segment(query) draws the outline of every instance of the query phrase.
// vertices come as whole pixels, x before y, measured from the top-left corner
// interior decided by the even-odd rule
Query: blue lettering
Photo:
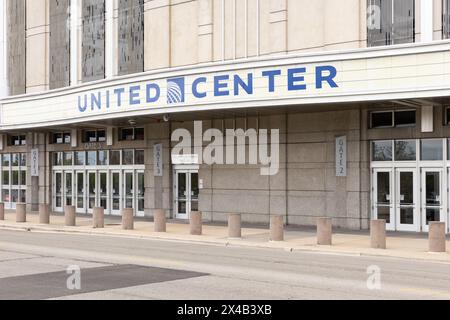
[[[245,90],[246,93],[249,94],[253,94],[253,74],[249,73],[247,83],[245,83],[243,79],[239,76],[238,75],[234,75],[234,94],[235,96],[239,95],[239,87],[240,87]]]
[[[119,89],[115,89],[114,92],[117,96],[117,105],[119,108],[122,104],[122,95],[125,91],[125,89],[123,88],[117,88]]]
[[[80,112],[85,112],[87,108],[87,95],[84,95],[84,104],[82,107],[81,102],[81,96],[78,96],[78,108]]]
[[[281,75],[281,70],[274,70],[272,71],[264,71],[262,74],[263,77],[268,77],[269,83],[269,92],[274,92],[275,90],[275,76],[277,76]]]
[[[222,81],[227,81],[229,80],[229,76],[227,75],[223,75],[221,76],[215,76],[214,79],[214,96],[228,96],[229,94],[229,90],[220,90],[223,89],[227,89],[228,87],[228,83]]]
[[[332,88],[337,88],[338,86],[334,80],[337,75],[337,71],[335,67],[331,66],[320,66],[316,68],[316,88],[318,89],[322,89],[323,87],[323,82],[327,82],[330,86]],[[326,75],[323,74],[326,73]]]
[[[208,95],[207,94],[206,92],[199,92],[198,89],[198,85],[201,83],[207,83],[207,81],[206,77],[200,77],[195,80],[192,85],[192,92],[195,98],[204,98]]]
[[[129,88],[129,104],[132,105],[136,105],[140,104],[140,100],[139,96],[141,87],[139,85],[137,86],[133,86]]]
[[[108,89],[106,92],[106,108],[109,109],[110,107],[110,93]]]
[[[147,84],[146,89],[146,102],[148,103],[152,103],[158,101],[160,96],[160,89],[159,85],[155,84]],[[153,96],[151,95],[151,91],[154,90],[155,90],[155,95]]]
[[[306,73],[306,68],[296,68],[294,69],[289,69],[288,72],[288,89],[289,91],[298,90],[306,90],[306,84],[298,84],[298,82],[303,82],[305,81],[305,77],[303,75],[299,76],[298,74],[302,73]]]
[[[98,91],[97,95],[93,93],[91,93],[91,110],[94,111],[95,105],[100,111],[101,109],[101,93],[99,92]]]

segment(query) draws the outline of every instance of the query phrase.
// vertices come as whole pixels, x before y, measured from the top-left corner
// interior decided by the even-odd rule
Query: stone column
[[[97,207],[93,209],[93,228],[104,228],[104,208],[100,207]]]
[[[167,231],[166,226],[166,211],[162,209],[158,209],[154,211],[154,232],[165,232]]]
[[[16,206],[16,222],[19,223],[25,223],[26,221],[26,204],[24,203],[17,203]]]
[[[0,220],[5,220],[4,204],[3,202],[0,202]]]
[[[371,223],[370,231],[371,239],[371,248],[378,249],[386,249],[386,221],[384,220],[372,220]]]
[[[319,218],[317,221],[317,244],[320,245],[326,245],[331,246],[332,244],[332,219],[330,218]]]
[[[190,234],[193,235],[202,235],[202,213],[197,211],[198,212],[191,212],[190,217]]]
[[[64,210],[65,216],[65,226],[76,226],[76,210],[75,206],[65,206]]]
[[[241,221],[242,219],[240,214],[230,214],[228,217],[228,234],[229,238],[241,238],[242,236],[242,230]]]
[[[272,215],[270,218],[270,241],[284,241],[284,216],[280,215]]]
[[[446,252],[446,242],[445,223],[443,222],[430,222],[429,225],[429,251],[432,252]]]
[[[134,209],[130,208],[126,208],[122,209],[122,229],[125,230],[133,230],[134,228]]]
[[[39,207],[39,218],[40,224],[49,224],[50,222],[50,214],[49,205],[47,204],[40,204]]]

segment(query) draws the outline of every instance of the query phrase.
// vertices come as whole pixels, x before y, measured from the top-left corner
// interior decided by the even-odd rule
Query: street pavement
[[[290,250],[275,248],[229,246],[210,243],[198,243],[157,239],[143,239],[119,237],[104,235],[14,231],[0,229],[0,299],[171,299],[183,300],[202,299],[229,300],[240,299],[244,300],[263,299],[275,300],[294,299],[450,299],[450,264],[445,261],[439,261],[325,252]]]

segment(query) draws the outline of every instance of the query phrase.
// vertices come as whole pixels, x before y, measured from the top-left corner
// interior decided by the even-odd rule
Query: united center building
[[[2,45],[0,75],[0,189],[1,201],[12,210],[17,203],[26,203],[29,211],[37,210],[39,203],[49,203],[54,212],[63,212],[66,205],[74,205],[79,214],[91,214],[94,207],[103,206],[108,215],[120,215],[123,208],[134,208],[136,216],[151,218],[155,209],[165,208],[172,219],[188,219],[191,211],[202,211],[207,222],[225,222],[229,213],[240,213],[247,223],[267,223],[271,215],[282,214],[289,225],[314,226],[318,217],[332,217],[334,226],[349,229],[368,229],[371,218],[386,219],[389,230],[425,232],[430,221],[449,221],[450,191],[450,43],[450,1],[432,0],[57,0],[2,0],[0,7],[0,41]],[[276,131],[279,135],[278,168],[273,174],[261,174],[262,162],[250,163],[253,140],[245,139],[246,163],[204,163],[201,154],[209,145],[226,140],[202,136],[209,128],[224,135],[228,131],[268,133],[267,142]],[[181,141],[171,141],[177,129],[190,134],[193,146],[182,154],[174,155],[174,149]]]

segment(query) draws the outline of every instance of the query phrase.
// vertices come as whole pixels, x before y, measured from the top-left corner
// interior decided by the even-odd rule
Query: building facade
[[[389,230],[425,232],[430,221],[450,221],[450,52],[450,0],[42,0],[2,0],[0,7],[0,106],[1,200],[11,209],[19,202],[27,204],[29,210],[37,210],[39,203],[49,203],[55,212],[63,212],[65,205],[74,205],[80,214],[91,214],[94,207],[103,206],[110,215],[120,215],[122,208],[134,208],[137,216],[151,217],[155,209],[165,208],[171,218],[188,219],[191,211],[202,211],[206,221],[226,221],[228,213],[241,213],[246,223],[268,223],[270,215],[282,214],[290,225],[314,225],[317,217],[332,217],[334,226],[353,230],[368,229],[371,218],[386,219]],[[263,175],[268,159],[277,160],[277,170]],[[242,160],[235,159],[239,150],[245,152]],[[184,150],[175,155],[181,140]],[[232,140],[232,150],[224,145]],[[267,151],[262,142],[270,142]],[[204,160],[209,154],[213,163]]]

